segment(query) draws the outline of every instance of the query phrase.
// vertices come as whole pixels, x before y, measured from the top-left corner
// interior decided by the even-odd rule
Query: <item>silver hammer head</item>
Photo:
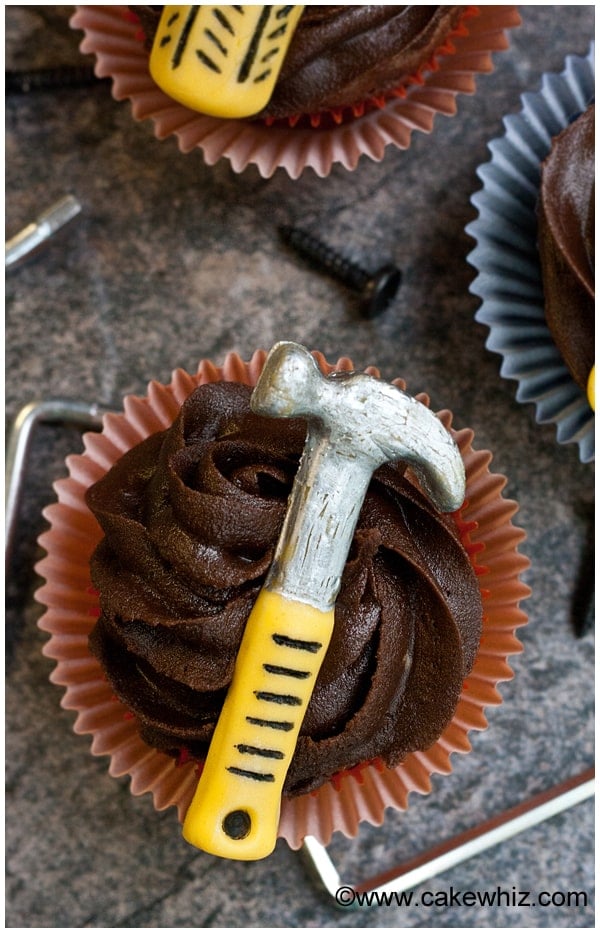
[[[400,460],[409,464],[425,491],[439,510],[449,512],[461,507],[465,494],[465,476],[464,465],[458,448],[449,432],[430,409],[395,386],[363,373],[335,373],[324,377],[314,358],[304,347],[292,342],[279,342],[271,350],[251,399],[253,412],[273,417],[303,417],[309,421],[309,431],[316,432],[345,459],[367,461],[371,472],[384,462]]]

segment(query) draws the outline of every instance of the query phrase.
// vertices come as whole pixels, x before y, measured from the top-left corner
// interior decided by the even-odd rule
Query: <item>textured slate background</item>
[[[6,112],[7,236],[69,190],[83,202],[83,214],[42,253],[8,276],[6,314],[6,408],[9,421],[32,398],[72,397],[118,407],[125,392],[144,393],[149,378],[167,381],[176,366],[193,371],[202,356],[221,362],[230,349],[248,358],[254,349],[286,337],[320,349],[331,359],[347,353],[360,368],[374,362],[388,379],[403,374],[412,392],[427,390],[435,407],[451,407],[457,424],[475,429],[477,447],[494,450],[493,470],[508,475],[507,496],[521,503],[516,522],[528,530],[529,625],[521,631],[525,652],[512,660],[516,678],[501,688],[505,703],[489,712],[490,729],[474,736],[472,754],[455,758],[453,775],[436,780],[430,797],[414,797],[406,815],[392,814],[382,828],[364,827],[355,842],[336,837],[330,849],[344,881],[355,882],[583,770],[593,762],[593,604],[575,614],[587,634],[574,638],[574,604],[580,571],[593,571],[586,547],[592,528],[593,469],[579,463],[576,447],[558,447],[553,427],[536,425],[531,407],[516,404],[514,384],[499,378],[499,358],[485,350],[486,329],[473,321],[478,302],[467,290],[474,273],[465,258],[472,246],[464,226],[476,216],[468,198],[480,186],[474,171],[488,156],[486,143],[502,132],[502,116],[520,109],[519,94],[537,89],[544,71],[562,71],[566,54],[585,54],[594,33],[594,6],[521,7],[524,22],[473,97],[459,99],[458,117],[438,119],[432,137],[416,134],[407,153],[389,149],[379,165],[364,159],[351,175],[338,166],[326,180],[309,173],[294,183],[282,172],[264,181],[253,168],[236,176],[226,161],[207,168],[200,154],[180,155],[173,140],[157,142],[148,125],[134,123],[127,104],[114,102],[106,86],[8,97]],[[492,891],[586,891],[588,907],[413,907],[342,913],[312,882],[300,857],[280,842],[273,857],[259,863],[228,863],[190,849],[181,838],[173,810],[156,815],[148,798],[132,798],[126,782],[108,777],[106,760],[91,758],[88,739],[72,734],[72,715],[59,709],[60,691],[47,681],[52,665],[40,654],[45,637],[35,626],[42,609],[34,602],[37,535],[46,527],[40,511],[52,498],[51,481],[65,474],[64,456],[81,448],[77,429],[42,427],[31,451],[7,588],[7,925],[25,927],[514,927],[585,927],[593,924],[593,806],[590,801],[432,880],[414,892]],[[405,270],[403,289],[387,313],[371,323],[358,319],[353,297],[333,281],[310,271],[281,246],[275,228],[289,221],[313,230],[369,267],[393,258]],[[78,36],[68,29],[69,7],[7,7],[6,68],[51,66],[79,62]]]

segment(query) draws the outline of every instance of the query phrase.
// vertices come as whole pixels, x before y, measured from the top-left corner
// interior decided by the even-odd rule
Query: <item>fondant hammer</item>
[[[272,565],[247,622],[228,693],[213,736],[199,784],[184,823],[184,836],[190,843],[214,854],[237,859],[261,859],[273,850],[277,837],[282,789],[308,703],[333,630],[335,602],[358,517],[373,471],[387,461],[402,460],[410,466],[437,508],[452,512],[463,504],[465,485],[464,464],[453,438],[431,410],[398,388],[362,373],[336,373],[323,377],[312,355],[298,344],[283,342],[272,348],[251,398],[253,412],[277,418],[304,417],[308,422],[307,438]]]

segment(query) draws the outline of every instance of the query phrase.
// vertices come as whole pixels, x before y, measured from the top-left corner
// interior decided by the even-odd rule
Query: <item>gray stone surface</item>
[[[521,503],[517,521],[528,533],[529,624],[522,632],[524,652],[513,660],[515,678],[501,687],[504,704],[489,711],[489,730],[474,735],[472,754],[455,759],[453,775],[435,779],[432,795],[414,798],[406,815],[391,814],[382,828],[364,827],[355,842],[336,837],[330,849],[344,881],[358,881],[578,773],[593,763],[593,605],[587,605],[585,637],[574,637],[572,610],[580,568],[593,572],[585,544],[592,522],[593,469],[579,462],[576,446],[558,447],[553,427],[536,425],[531,407],[516,403],[513,384],[499,377],[499,358],[484,349],[486,330],[473,321],[478,302],[467,290],[474,274],[465,259],[473,244],[463,230],[475,215],[468,198],[479,186],[475,171],[488,157],[486,143],[502,132],[502,115],[520,110],[519,94],[538,88],[542,72],[562,70],[566,54],[585,54],[594,31],[594,6],[529,6],[493,74],[479,79],[477,95],[460,98],[457,117],[438,119],[432,137],[416,134],[407,153],[389,149],[380,164],[365,160],[352,175],[338,166],[326,180],[307,174],[294,183],[282,171],[266,182],[254,169],[235,176],[226,161],[207,168],[198,152],[182,157],[173,140],[156,141],[149,126],[132,121],[128,104],[114,102],[106,86],[8,97],[6,112],[6,232],[10,236],[67,191],[81,199],[84,213],[44,251],[8,276],[6,312],[6,407],[9,420],[31,399],[63,396],[119,406],[125,392],[144,393],[149,378],[167,381],[173,368],[194,369],[202,356],[220,362],[231,349],[248,358],[254,349],[287,337],[320,349],[331,359],[346,353],[361,367],[374,362],[388,379],[403,374],[412,391],[428,390],[436,407],[451,407],[457,424],[475,429],[477,447],[494,450],[493,469],[508,476],[506,495]],[[225,862],[189,848],[181,839],[174,811],[155,814],[149,799],[131,797],[126,781],[109,778],[106,761],[89,755],[89,739],[72,734],[72,715],[60,709],[60,691],[47,680],[53,665],[40,654],[45,638],[35,626],[42,609],[34,602],[37,535],[46,527],[40,511],[52,497],[51,482],[64,473],[64,456],[81,448],[77,429],[45,427],[39,429],[31,452],[7,587],[7,925],[13,927],[587,927],[593,924],[593,804],[585,803],[415,889],[415,902],[426,891],[497,891],[563,892],[563,906],[412,906],[343,913],[313,884],[300,857],[280,842],[273,857],[258,863]],[[292,222],[315,231],[368,266],[393,258],[406,274],[400,295],[385,314],[371,323],[357,318],[353,297],[336,283],[307,269],[278,242],[277,224]],[[78,37],[67,28],[68,7],[7,7],[6,67],[38,67],[79,62]],[[569,891],[586,892],[588,907],[566,904]]]

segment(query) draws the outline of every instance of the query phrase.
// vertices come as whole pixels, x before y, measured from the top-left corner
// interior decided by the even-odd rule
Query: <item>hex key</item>
[[[353,885],[343,882],[326,848],[313,837],[306,837],[302,849],[310,870],[315,873],[320,884],[337,903],[336,892],[341,888],[352,888],[356,893],[371,892],[381,893],[405,891],[546,820],[593,796],[595,784],[593,766],[583,772],[533,796],[528,800],[463,832],[415,857],[386,871]]]
[[[99,430],[102,425],[102,415],[108,411],[100,405],[62,399],[51,399],[44,401],[33,401],[22,408],[17,415],[10,430],[7,443],[5,466],[5,564],[8,564],[15,532],[27,455],[35,429],[41,423],[64,423],[76,425],[84,428]]]

